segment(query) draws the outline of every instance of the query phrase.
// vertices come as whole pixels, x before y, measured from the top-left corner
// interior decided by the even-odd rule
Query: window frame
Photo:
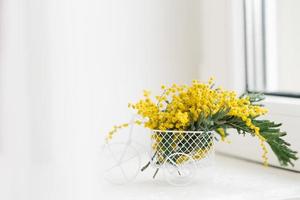
[[[245,77],[246,83],[245,88],[246,92],[261,92],[269,96],[273,96],[295,98],[300,98],[300,92],[270,92],[265,89],[270,88],[274,81],[267,77],[273,77],[277,76],[274,74],[267,76],[267,72],[272,73],[276,73],[276,70],[270,70],[270,65],[274,66],[277,64],[269,59],[270,55],[267,51],[267,45],[275,42],[273,37],[270,42],[267,36],[266,29],[273,32],[271,34],[276,34],[276,29],[273,25],[269,25],[273,19],[267,19],[266,14],[266,2],[272,8],[267,10],[270,12],[275,12],[275,5],[274,0],[243,0],[243,13],[244,35],[245,69]],[[275,52],[271,52],[272,55],[276,54]],[[252,89],[254,88],[260,88],[258,89]]]

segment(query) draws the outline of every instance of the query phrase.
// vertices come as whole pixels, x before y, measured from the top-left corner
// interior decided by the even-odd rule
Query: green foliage
[[[250,102],[253,103],[259,102],[265,99],[265,97],[263,93],[257,92],[253,92],[249,93],[245,93],[240,96],[240,98],[248,97]]]
[[[287,132],[280,131],[280,126],[282,125],[268,120],[261,120],[252,118],[252,123],[260,129],[260,133],[266,140],[266,141],[276,156],[279,162],[283,166],[287,166],[289,165],[294,166],[293,162],[299,158],[295,155],[298,153],[290,148],[290,144],[283,139]],[[222,110],[212,115],[205,117],[204,115],[200,115],[197,121],[190,124],[187,130],[196,131],[216,131],[221,136],[221,132],[217,129],[222,128],[227,136],[228,135],[227,130],[230,129],[235,129],[238,133],[243,135],[248,134],[255,136],[254,132],[250,129],[242,119],[233,116],[227,115],[230,110]],[[251,104],[255,105],[264,106],[262,105],[256,104],[264,99],[263,94],[259,93],[246,93],[241,96],[241,98],[249,97]]]
[[[277,124],[268,120],[253,120],[253,124],[258,127],[260,128],[260,133],[266,140],[266,141],[269,145],[277,157],[279,161],[282,166],[286,166],[289,165],[294,166],[293,161],[298,160],[297,155],[296,157],[297,152],[293,150],[289,147],[290,145],[289,143],[282,139],[286,134],[286,132],[282,132],[279,128],[282,124]]]

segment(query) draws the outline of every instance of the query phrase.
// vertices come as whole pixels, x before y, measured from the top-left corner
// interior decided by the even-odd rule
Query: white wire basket
[[[181,165],[186,163],[191,160],[195,165],[200,166],[209,166],[213,164],[214,158],[214,132],[194,131],[169,131],[153,130],[151,137],[151,149],[152,155],[151,162],[153,166],[158,167],[166,167],[170,165]]]
[[[214,148],[214,132],[198,131],[169,131],[153,130],[151,137],[151,164],[158,169],[163,168],[165,173],[166,180],[171,184],[180,186],[188,184],[194,180],[197,172],[197,168],[202,168],[212,166],[214,163],[214,157],[215,153]]]

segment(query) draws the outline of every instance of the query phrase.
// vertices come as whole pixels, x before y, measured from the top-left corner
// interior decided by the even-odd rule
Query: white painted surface
[[[214,179],[212,180],[204,179],[201,175],[201,170],[197,170],[199,174],[195,183],[184,187],[176,187],[168,185],[164,180],[162,174],[157,174],[157,180],[152,180],[151,176],[154,170],[152,169],[145,173],[140,175],[136,181],[130,184],[122,186],[116,186],[99,181],[99,195],[108,200],[113,199],[136,200],[140,199],[147,200],[169,200],[196,199],[215,200],[220,199],[224,200],[228,199],[233,200],[251,200],[255,199],[274,200],[293,199],[291,198],[300,199],[300,174],[280,170],[272,168],[266,168],[261,165],[251,163],[218,155],[216,159],[217,166],[214,170]]]

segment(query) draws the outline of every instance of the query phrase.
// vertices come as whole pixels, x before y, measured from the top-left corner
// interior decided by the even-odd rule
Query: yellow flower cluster
[[[159,144],[162,142],[163,138],[158,134],[155,134],[151,135],[151,138],[153,141],[152,149],[157,150]]]
[[[108,134],[106,138],[106,142],[107,142],[112,139],[113,136],[118,130],[129,126],[129,124],[127,123],[123,123],[125,124],[122,124],[118,126],[114,126],[112,129]]]
[[[203,148],[201,148],[197,149],[197,151],[190,157],[195,160],[200,160],[206,157],[208,153],[211,150],[212,144],[211,142],[209,145]],[[189,160],[191,158],[189,157],[184,154],[183,154],[181,155],[176,159],[176,163],[178,164],[182,164]]]
[[[179,156],[176,160],[176,164],[182,164],[189,160],[190,159],[187,155],[183,154]]]
[[[214,82],[211,78],[208,83],[201,83],[196,80],[195,79],[191,85],[192,86],[182,85],[181,86],[174,84],[170,87],[162,86],[162,95],[156,97],[156,102],[151,98],[149,91],[144,91],[144,98],[135,104],[129,104],[129,107],[135,109],[140,116],[144,119],[143,124],[146,127],[151,129],[168,130],[185,130],[191,122],[195,122],[201,114],[207,117],[225,109],[229,109],[229,113],[226,115],[238,117],[245,122],[245,123],[253,132],[258,138],[264,152],[263,156],[265,164],[267,163],[267,150],[264,143],[265,139],[259,134],[259,128],[252,124],[251,118],[265,114],[268,111],[260,106],[252,105],[249,98],[239,98],[235,92],[224,90],[221,88],[213,89]],[[219,133],[223,134],[222,138],[224,141],[225,135],[224,130],[219,129]]]
[[[225,136],[226,138],[225,132],[223,128],[219,128],[216,130],[220,133],[221,137],[221,140],[224,141],[225,141]]]
[[[192,157],[193,159],[198,160],[199,160],[205,157],[210,150],[212,146],[212,143],[210,143],[207,147],[203,148],[199,148],[196,152]]]
[[[130,104],[128,106],[138,111],[136,112],[145,119],[144,126],[151,129],[168,130],[184,130],[191,121],[196,121],[201,113],[207,116],[214,114],[229,107],[230,112],[227,114],[229,115],[238,117],[245,121],[248,127],[258,132],[260,131],[251,123],[250,117],[256,117],[265,114],[267,110],[259,106],[251,105],[248,98],[239,98],[234,91],[227,91],[220,88],[216,89],[212,89],[213,79],[210,79],[209,83],[200,83],[195,80],[190,87],[185,85],[179,86],[175,84],[169,88],[162,86],[163,90],[164,90],[162,95],[156,97],[157,101],[156,104],[150,97],[150,93],[147,91],[144,92],[145,99],[140,100],[137,104]]]

